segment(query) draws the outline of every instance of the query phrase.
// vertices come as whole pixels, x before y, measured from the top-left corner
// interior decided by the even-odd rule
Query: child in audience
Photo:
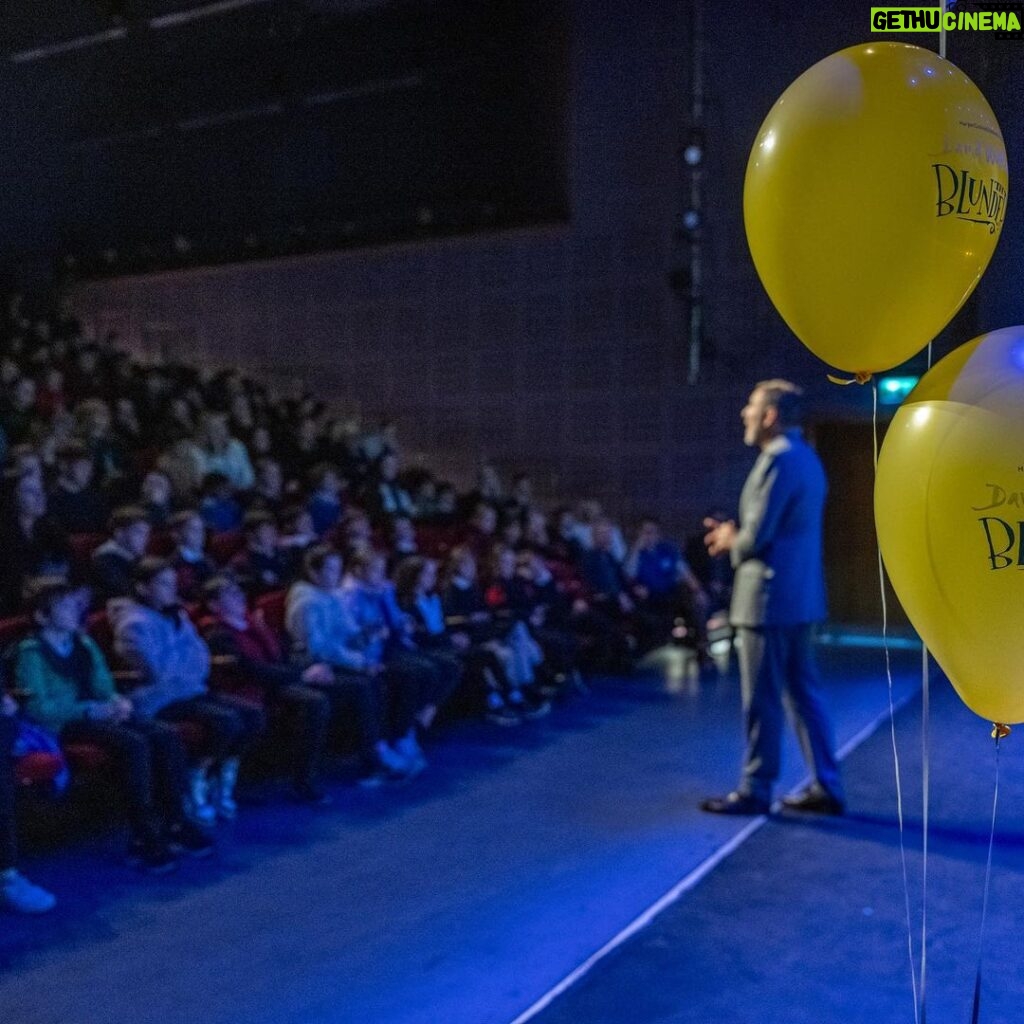
[[[92,639],[80,631],[81,603],[78,592],[64,583],[42,585],[33,601],[35,632],[17,646],[14,656],[14,676],[19,689],[25,693],[24,713],[59,738],[62,744],[86,743],[101,747],[112,760],[126,801],[133,838],[133,854],[145,869],[159,874],[174,867],[176,848],[201,857],[213,851],[209,840],[185,819],[183,803],[187,784],[186,754],[175,728],[160,722],[135,717],[131,701],[117,693],[104,657]]]
[[[57,521],[47,513],[47,502],[40,476],[29,471],[17,481],[14,490],[14,509],[6,515],[0,545],[4,553],[4,571],[0,579],[0,611],[7,615],[16,614],[23,605],[26,583],[35,576],[68,576],[70,569],[70,554],[66,534]]]
[[[126,596],[131,590],[133,570],[146,553],[150,537],[150,526],[146,513],[140,507],[126,506],[115,510],[109,521],[110,538],[93,552],[91,581],[96,597],[101,601]]]
[[[230,434],[227,417],[221,414],[210,413],[203,417],[197,439],[201,462],[201,471],[205,478],[215,473],[225,477],[231,491],[246,491],[254,485],[255,477],[245,444]]]
[[[382,553],[367,551],[356,556],[349,562],[349,572],[342,583],[342,592],[350,613],[363,634],[367,656],[385,666],[395,703],[397,720],[409,727],[396,739],[395,750],[422,771],[427,761],[419,744],[419,731],[430,729],[439,708],[450,696],[458,680],[457,673],[418,652],[407,618],[397,605],[393,587],[386,575],[386,558]]]
[[[57,455],[58,479],[49,499],[49,508],[66,532],[72,534],[101,532],[105,529],[109,514],[106,498],[100,489],[93,485],[94,465],[92,454],[86,446],[79,442],[72,442],[59,449]]]
[[[280,547],[277,526],[273,516],[266,512],[250,511],[246,516],[244,524],[245,547],[232,558],[229,567],[245,591],[252,596],[257,596],[268,592],[285,588],[292,580],[293,564]]]
[[[129,693],[135,717],[170,722],[192,721],[200,724],[206,736],[206,757],[193,772],[189,786],[193,814],[202,822],[217,817],[232,819],[238,811],[234,796],[240,760],[264,728],[263,714],[258,708],[226,696],[209,694],[207,683],[210,665],[209,651],[178,601],[176,573],[168,561],[147,557],[134,570],[132,597],[113,600],[108,607],[118,654],[141,675],[141,684]],[[211,802],[207,771],[213,768],[213,798]]]
[[[205,552],[206,529],[202,517],[194,510],[187,510],[174,514],[169,523],[175,543],[175,549],[170,561],[177,575],[178,593],[181,599],[190,603],[196,603],[201,599],[203,586],[217,572],[217,567]]]
[[[494,721],[504,725],[502,711],[507,709],[516,719],[532,718],[547,714],[551,707],[531,705],[522,691],[523,683],[533,681],[523,677],[523,659],[506,641],[511,633],[510,624],[497,622],[494,615],[487,607],[476,581],[476,561],[467,547],[457,547],[450,554],[441,593],[441,605],[443,609],[445,627],[451,630],[453,641],[462,651],[473,651],[477,665],[480,651],[484,651],[496,658],[501,667],[501,675],[494,672],[494,662],[487,662],[487,711],[497,711],[497,716],[487,715]]]
[[[153,528],[157,529],[165,527],[173,512],[171,480],[164,473],[157,471],[150,471],[144,478],[141,486],[139,507],[143,509],[148,521]]]
[[[212,654],[232,659],[231,677],[246,686],[255,686],[263,690],[263,699],[270,713],[281,718],[291,739],[290,764],[295,798],[304,803],[323,805],[330,801],[319,786],[318,779],[331,711],[331,703],[322,688],[329,688],[334,682],[333,670],[323,661],[301,666],[287,660],[278,637],[262,618],[247,611],[245,595],[240,586],[228,576],[220,575],[210,580],[204,588],[206,604],[216,619],[208,628],[206,638]]]
[[[201,498],[199,508],[199,512],[206,526],[215,533],[236,531],[241,528],[244,515],[242,507],[235,498],[229,478],[221,472],[213,472],[206,475],[203,479],[200,491]]]
[[[451,552],[448,562],[445,586],[441,593],[446,622],[455,634],[464,633],[472,645],[484,647],[498,656],[510,687],[502,697],[513,712],[523,718],[541,717],[550,711],[550,705],[543,701],[531,701],[523,691],[534,683],[533,669],[536,662],[536,646],[520,623],[507,620],[499,621],[488,607],[477,582],[477,563],[468,547],[458,546]]]
[[[321,538],[336,526],[340,520],[344,509],[341,496],[342,482],[336,471],[329,464],[321,464],[314,469],[310,475],[311,491],[306,507],[311,517],[315,533]]]
[[[43,914],[54,908],[57,900],[51,893],[30,881],[17,868],[17,854],[15,808],[16,787],[12,768],[15,744],[19,730],[16,703],[7,693],[0,692],[0,906],[23,914]]]
[[[358,720],[366,784],[375,784],[392,779],[407,777],[415,766],[393,748],[386,735],[403,736],[408,730],[411,722],[401,720],[389,730],[384,687],[385,666],[375,658],[340,592],[342,577],[342,558],[338,552],[325,545],[318,545],[308,551],[305,560],[305,577],[290,588],[286,604],[286,627],[293,645],[293,655],[300,664],[326,663],[331,667],[335,678],[329,694],[346,702],[354,709]]]

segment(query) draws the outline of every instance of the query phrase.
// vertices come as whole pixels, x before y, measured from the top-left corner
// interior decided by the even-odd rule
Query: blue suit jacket
[[[740,499],[738,534],[731,555],[735,575],[730,620],[735,626],[785,626],[819,622],[826,617],[826,606],[822,546],[822,522],[827,485],[820,459],[796,429],[771,441],[760,455],[746,481]]]

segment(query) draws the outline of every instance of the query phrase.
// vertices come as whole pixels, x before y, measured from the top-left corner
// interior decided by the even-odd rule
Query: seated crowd
[[[428,767],[424,743],[440,713],[479,714],[498,726],[515,727],[550,713],[553,698],[585,690],[580,670],[628,671],[638,655],[675,635],[705,657],[707,598],[676,545],[662,537],[656,519],[645,519],[632,546],[593,501],[549,514],[535,503],[528,476],[519,474],[507,492],[493,465],[484,465],[474,492],[464,495],[422,470],[405,473],[393,425],[361,433],[306,393],[281,399],[236,371],[139,365],[107,340],[97,345],[67,316],[25,318],[16,299],[0,324],[0,537],[7,562],[0,586],[3,685],[0,706],[0,904],[29,913],[49,910],[55,898],[16,870],[15,807],[18,783],[63,786],[69,774],[93,774],[119,789],[131,832],[130,861],[155,874],[172,869],[181,855],[204,857],[213,850],[212,825],[237,814],[236,785],[255,751],[272,752],[296,800],[318,806],[330,801],[319,780],[325,758],[340,745],[357,755],[359,785],[374,788],[409,779]]]

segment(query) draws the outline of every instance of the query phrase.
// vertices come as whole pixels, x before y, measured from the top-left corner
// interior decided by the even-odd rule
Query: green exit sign
[[[919,381],[919,377],[913,376],[887,376],[879,379],[878,383],[879,403],[885,405],[897,405],[912,391]]]

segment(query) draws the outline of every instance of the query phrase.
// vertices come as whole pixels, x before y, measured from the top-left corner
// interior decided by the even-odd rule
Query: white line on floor
[[[589,972],[599,962],[649,924],[662,912],[695,886],[720,863],[728,857],[765,824],[770,819],[763,815],[752,819],[743,829],[696,867],[646,910],[512,1021],[512,1024],[525,1024],[539,1014]],[[837,750],[839,759],[844,759],[871,736],[882,724],[889,720],[890,712],[888,706]],[[917,694],[916,689],[894,703],[894,709],[897,713]],[[806,778],[790,792],[795,793],[807,786],[810,779]]]

